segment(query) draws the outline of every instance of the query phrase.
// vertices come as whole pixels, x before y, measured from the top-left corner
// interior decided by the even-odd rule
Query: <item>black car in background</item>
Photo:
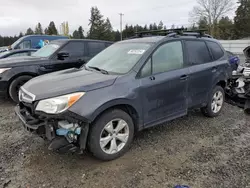
[[[12,57],[28,56],[31,56],[35,51],[36,53],[37,49],[23,49],[21,50],[15,50],[7,51],[0,53],[0,59]]]
[[[14,100],[12,101],[18,102],[18,93],[20,86],[27,82],[29,80],[36,76],[57,71],[75,67],[75,68],[79,68],[97,54],[113,43],[107,41],[87,40],[79,40],[62,39],[58,40],[55,40],[50,43],[37,51],[30,56],[22,57],[16,57],[4,59],[0,59],[0,95],[8,95]]]

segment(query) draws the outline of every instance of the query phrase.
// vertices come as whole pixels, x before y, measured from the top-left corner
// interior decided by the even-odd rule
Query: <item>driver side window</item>
[[[150,74],[155,74],[163,72],[167,72],[169,71],[183,68],[184,64],[183,57],[183,52],[182,45],[181,41],[173,41],[175,42],[170,42],[163,45],[158,48],[149,59],[141,70],[140,75],[142,77],[146,77],[152,75]]]
[[[161,46],[153,53],[152,58],[152,70],[153,74],[164,72],[166,72],[177,69],[183,68],[183,63],[184,65],[183,58],[183,54],[182,45],[181,41],[173,41],[175,42],[170,42],[165,44]]]

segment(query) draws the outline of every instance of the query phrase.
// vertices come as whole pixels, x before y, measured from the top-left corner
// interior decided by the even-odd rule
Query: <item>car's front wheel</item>
[[[210,117],[214,117],[218,116],[221,112],[222,108],[224,104],[225,98],[225,94],[223,88],[220,86],[216,86],[213,90],[209,96],[208,102],[206,107],[200,109],[205,116]]]
[[[18,95],[19,90],[21,86],[34,77],[27,75],[22,75],[24,76],[20,76],[13,80],[10,85],[9,88],[9,95],[13,101],[17,103],[19,102]]]
[[[119,109],[115,109],[107,111],[103,114],[91,125],[88,142],[88,147],[90,151],[96,158],[107,161],[115,159],[121,156],[128,150],[131,143],[133,139],[134,133],[134,126],[132,118],[125,112]]]

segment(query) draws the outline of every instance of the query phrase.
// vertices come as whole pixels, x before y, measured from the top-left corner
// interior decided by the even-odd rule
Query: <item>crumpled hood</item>
[[[97,72],[80,69],[72,68],[74,69],[69,69],[48,74],[34,78],[23,85],[23,88],[29,92],[35,95],[35,100],[39,100],[63,95],[75,92],[83,91],[85,92],[105,87],[112,85],[117,77],[117,75],[107,75]]]
[[[21,66],[29,64],[31,65],[32,64],[41,64],[41,61],[48,61],[48,59],[46,58],[35,57],[29,56],[24,56],[20,57],[12,57],[8,58],[0,59],[0,68],[5,68],[12,67]]]

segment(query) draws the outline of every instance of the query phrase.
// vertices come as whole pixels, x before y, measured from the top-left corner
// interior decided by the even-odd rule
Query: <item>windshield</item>
[[[133,68],[133,67],[138,61],[146,50],[148,50],[150,46],[150,44],[144,43],[116,43],[107,48],[103,51],[90,60],[86,65],[88,68],[95,67],[102,69],[106,71],[120,74],[124,74],[126,73]]]
[[[48,57],[52,55],[60,46],[57,44],[49,44],[47,45],[46,45],[40,49],[36,52],[32,54],[32,56],[37,57]]]

